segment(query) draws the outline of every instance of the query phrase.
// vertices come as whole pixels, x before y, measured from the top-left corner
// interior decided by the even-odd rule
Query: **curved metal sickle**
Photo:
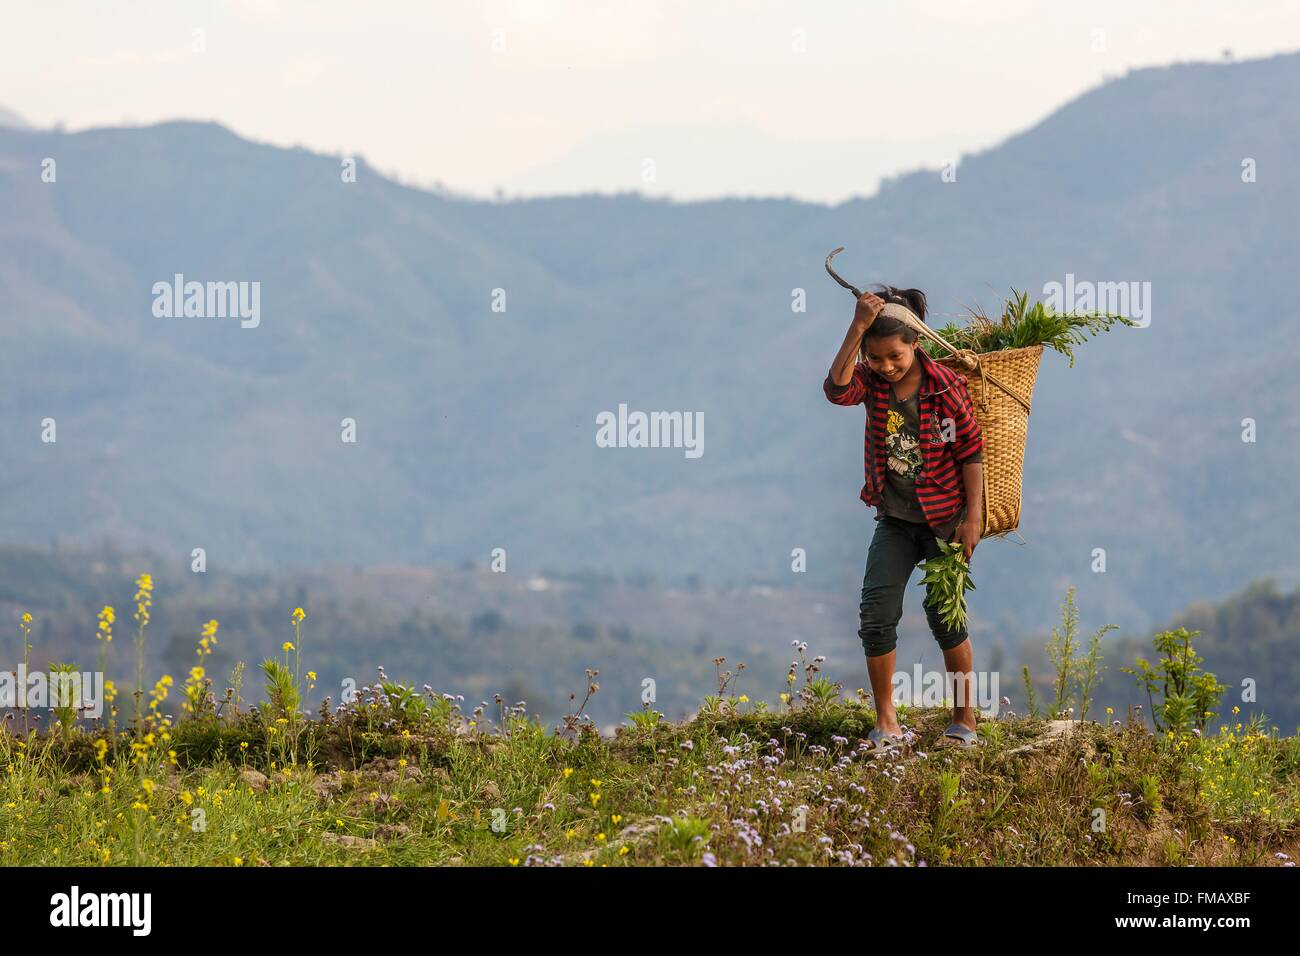
[[[829,253],[825,261],[825,268],[829,275],[840,285],[851,292],[855,298],[860,298],[863,293],[836,273],[832,267],[831,260],[840,252],[844,251],[844,247],[838,247]]]

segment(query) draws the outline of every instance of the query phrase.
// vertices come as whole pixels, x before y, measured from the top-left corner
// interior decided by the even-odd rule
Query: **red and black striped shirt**
[[[983,449],[983,439],[963,376],[931,359],[920,347],[915,353],[922,366],[922,379],[918,390],[922,468],[916,482],[916,494],[929,526],[941,527],[960,510],[966,501],[961,465]],[[837,387],[827,375],[822,387],[829,401],[839,405],[867,404],[868,412],[864,435],[864,472],[866,480],[859,497],[868,506],[879,506],[882,501],[881,491],[885,481],[885,439],[891,383],[859,361],[849,383]]]

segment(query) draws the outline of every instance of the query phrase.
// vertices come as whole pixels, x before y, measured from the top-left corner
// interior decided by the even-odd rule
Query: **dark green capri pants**
[[[886,514],[879,517],[869,550],[861,594],[859,635],[868,658],[883,655],[895,649],[897,641],[897,627],[902,615],[905,591],[912,573],[920,561],[938,556],[941,552],[937,536],[926,523],[908,521]],[[931,586],[927,586],[927,592],[923,605],[931,631],[940,648],[946,650],[961,644],[968,636],[967,630],[953,631],[943,623],[941,610],[931,604]]]

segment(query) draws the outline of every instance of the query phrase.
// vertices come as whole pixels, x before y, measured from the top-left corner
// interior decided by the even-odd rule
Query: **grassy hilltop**
[[[873,759],[857,745],[872,721],[869,708],[837,701],[784,714],[736,713],[729,705],[685,724],[631,730],[602,741],[589,727],[570,743],[517,715],[504,733],[430,725],[413,729],[382,725],[405,719],[382,707],[348,720],[308,724],[301,739],[319,745],[316,760],[293,762],[253,719],[206,727],[181,723],[168,739],[132,753],[130,744],[103,757],[87,739],[72,745],[0,736],[0,759],[7,765],[0,816],[0,861],[7,865],[800,865],[1287,865],[1300,854],[1300,748],[1295,740],[1242,731],[1211,740],[1169,739],[1136,726],[1083,726],[1039,748],[1014,752],[1042,733],[1044,720],[1013,718],[980,724],[985,746],[975,751],[930,751]],[[926,740],[940,734],[946,717],[933,710],[907,713],[903,719]]]
[[[137,694],[112,689],[113,701],[103,719],[83,720],[73,711],[9,711],[0,740],[0,863],[7,865],[1089,865],[1291,865],[1300,850],[1300,739],[1280,737],[1257,718],[1203,734],[1219,686],[1172,631],[1157,641],[1161,696],[1153,699],[1154,732],[1136,708],[1124,720],[1051,720],[1007,711],[978,725],[983,747],[960,751],[933,747],[949,716],[943,708],[902,708],[899,715],[912,735],[910,751],[877,757],[862,747],[875,716],[865,695],[849,700],[800,649],[778,708],[729,692],[735,676],[716,658],[719,688],[690,720],[672,724],[647,705],[612,737],[602,737],[582,712],[599,690],[599,674],[589,670],[584,694],[558,726],[547,729],[519,704],[500,699],[465,712],[463,698],[379,679],[341,706],[326,699],[314,718],[298,705],[316,677],[303,661],[303,612],[298,609],[280,655],[260,665],[261,703],[246,705],[242,664],[224,694],[214,694],[203,663],[218,638],[215,620],[204,626],[192,670],[179,688],[169,675]],[[1058,645],[1062,700],[1089,710],[1087,660]],[[153,583],[145,574],[136,597],[136,648],[144,648]],[[101,614],[101,649],[106,650],[117,618]],[[23,616],[24,648],[32,622]]]

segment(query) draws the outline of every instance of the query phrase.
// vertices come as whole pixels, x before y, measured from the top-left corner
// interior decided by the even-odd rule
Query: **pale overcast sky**
[[[831,0],[611,0],[605,3],[552,0],[430,0],[426,2],[331,0],[3,0],[0,11],[0,105],[40,127],[62,122],[70,129],[184,118],[216,120],[251,140],[358,155],[405,180],[486,196],[499,187],[512,195],[631,190],[683,199],[736,195],[789,195],[822,203],[873,193],[881,175],[943,163],[1022,130],[1109,76],[1137,67],[1222,59],[1225,48],[1238,60],[1300,50],[1300,4],[1293,2],[1102,0],[1075,3],[985,0],[835,2]]]

